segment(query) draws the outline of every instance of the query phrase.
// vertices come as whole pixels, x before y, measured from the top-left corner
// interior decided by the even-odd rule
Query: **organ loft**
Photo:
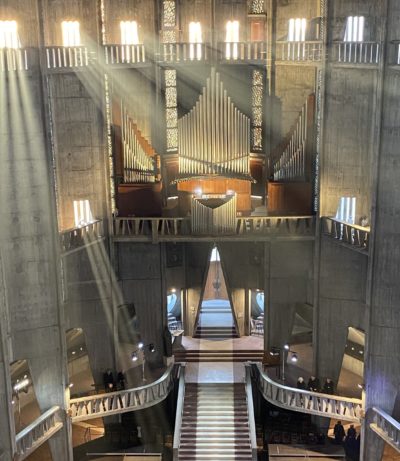
[[[304,457],[375,461],[400,460],[400,297],[398,270],[400,262],[399,129],[400,109],[400,2],[391,0],[0,0],[0,461],[171,460],[175,461],[288,460]]]

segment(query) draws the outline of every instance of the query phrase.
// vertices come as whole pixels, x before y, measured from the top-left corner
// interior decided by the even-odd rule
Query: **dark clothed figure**
[[[119,371],[117,377],[117,381],[119,390],[124,390],[125,388],[125,377],[122,371]]]
[[[337,444],[341,444],[343,443],[343,439],[345,435],[345,431],[343,426],[341,423],[341,421],[338,421],[334,427],[334,431],[335,443]]]
[[[350,427],[347,432],[347,438],[353,438],[355,439],[357,435],[356,431],[354,427],[354,425],[350,425]]]
[[[297,388],[301,390],[306,390],[306,384],[303,378],[301,377],[299,377],[297,381]]]
[[[320,383],[319,379],[313,376],[311,376],[308,382],[308,386],[307,387],[309,391],[318,392],[320,391]]]
[[[103,376],[103,380],[105,389],[106,392],[110,392],[114,391],[114,377],[112,372],[110,369],[106,371]]]
[[[333,393],[334,395],[334,386],[333,381],[329,378],[327,378],[324,384],[322,391],[323,393],[332,395]]]

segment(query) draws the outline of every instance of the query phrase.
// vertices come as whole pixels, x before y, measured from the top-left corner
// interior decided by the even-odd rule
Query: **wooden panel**
[[[118,186],[117,209],[118,207],[119,216],[139,216],[143,217],[154,216],[161,216],[162,205],[161,200],[161,183],[156,183],[154,184],[122,184]]]
[[[274,183],[270,182],[268,185],[268,212],[272,214],[280,214],[284,215],[291,214],[312,214],[312,188],[310,183]]]

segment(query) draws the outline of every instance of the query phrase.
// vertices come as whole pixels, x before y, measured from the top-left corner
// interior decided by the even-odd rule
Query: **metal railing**
[[[189,237],[195,235],[192,231],[190,218],[144,218],[134,217],[124,218],[114,218],[114,238],[127,238],[157,241],[164,238],[177,237]],[[225,234],[232,236],[253,236],[257,235],[262,236],[281,234],[285,236],[314,236],[315,226],[315,218],[312,216],[292,216],[284,217],[274,216],[268,217],[237,217],[235,231]],[[226,235],[221,231],[220,235]]]
[[[330,395],[293,388],[278,383],[274,381],[266,374],[262,370],[260,364],[253,364],[253,369],[257,375],[258,385],[260,391],[265,399],[269,402],[279,407],[294,411],[359,423],[363,415],[363,411],[362,400],[343,397],[336,395]]]
[[[89,55],[88,48],[85,46],[68,47],[60,46],[52,46],[45,49],[46,53],[47,69],[55,69],[76,68],[85,67],[89,65]]]
[[[332,47],[333,53],[332,60],[340,63],[351,64],[378,65],[381,58],[381,44],[378,42],[346,42],[334,42]]]
[[[84,397],[70,400],[70,413],[73,422],[82,421],[105,416],[143,409],[157,404],[164,400],[168,395],[173,386],[179,366],[171,364],[167,369],[163,375],[156,381],[147,385],[136,388]]]
[[[0,72],[11,71],[17,71],[28,70],[28,50],[25,48],[19,48],[15,49],[9,48],[0,48]]]
[[[257,461],[257,448],[256,431],[254,411],[253,398],[252,388],[251,373],[251,365],[246,363],[245,368],[245,384],[247,404],[248,417],[249,427],[249,433],[251,445],[252,457],[252,461]]]
[[[322,61],[324,54],[324,46],[322,41],[304,41],[300,42],[286,41],[276,41],[276,52],[275,57],[276,61],[289,62],[317,62]]]
[[[158,60],[160,62],[170,63],[189,62],[206,62],[210,57],[210,45],[205,43],[188,43],[181,42],[177,43],[165,43],[160,45]]]
[[[373,421],[370,425],[370,428],[381,438],[399,452],[400,452],[400,423],[385,412],[378,408],[374,407],[372,408],[373,414]]]
[[[179,450],[181,434],[181,430],[183,414],[184,403],[185,393],[185,364],[181,364],[179,382],[179,386],[177,400],[176,413],[174,433],[173,446],[173,461],[178,461],[179,457]]]
[[[55,406],[43,414],[33,422],[16,435],[16,448],[17,452],[16,456],[16,460],[21,461],[28,457],[31,453],[61,429],[63,426],[60,416],[60,406]]]
[[[266,42],[262,41],[256,41],[252,42],[219,42],[218,47],[219,60],[227,62],[246,61],[266,61],[267,57],[267,46]]]
[[[96,220],[84,226],[66,230],[60,233],[60,238],[61,252],[66,253],[72,251],[102,238],[103,236],[103,220]]]
[[[125,64],[138,64],[145,63],[146,59],[145,48],[143,44],[129,45],[110,44],[104,46],[105,60],[106,65]]]
[[[340,241],[358,250],[362,250],[364,252],[368,252],[369,246],[370,229],[368,228],[343,222],[330,217],[322,217],[321,221],[322,223],[322,233]]]

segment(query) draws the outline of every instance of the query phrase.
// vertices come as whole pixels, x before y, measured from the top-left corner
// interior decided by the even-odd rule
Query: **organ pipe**
[[[148,143],[143,137],[135,124],[129,116],[126,110],[121,103],[121,132],[123,152],[124,183],[154,183],[156,179],[156,163],[154,158],[148,154],[151,149]]]
[[[220,74],[212,69],[211,76],[207,81],[202,93],[195,105],[190,112],[178,120],[179,181],[195,176],[221,175],[241,179],[253,180],[250,175],[250,119],[236,108],[220,80]]]

